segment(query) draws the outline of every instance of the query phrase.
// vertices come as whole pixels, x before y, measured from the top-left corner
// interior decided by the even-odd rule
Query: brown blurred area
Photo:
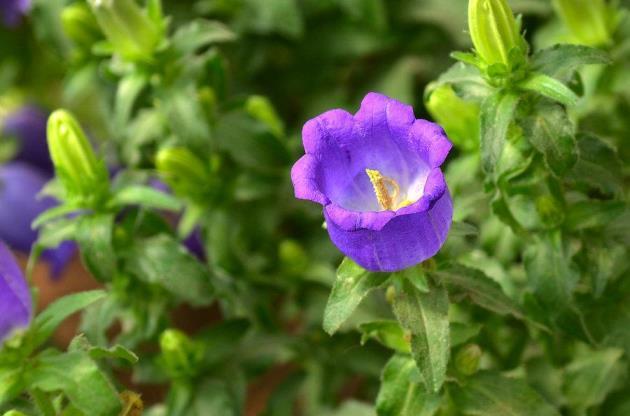
[[[83,266],[77,254],[71,261],[60,276],[53,280],[47,263],[41,261],[35,266],[32,279],[39,292],[37,311],[41,311],[53,301],[68,294],[104,287],[91,277],[90,273]],[[273,368],[266,373],[251,382],[248,388],[245,416],[254,416],[262,414],[270,397],[274,390],[292,371],[291,366],[284,365]],[[220,310],[215,306],[201,310],[183,306],[174,311],[172,318],[177,327],[187,333],[193,334],[201,328],[217,322],[221,320]],[[167,390],[167,386],[143,385],[134,384],[129,373],[118,373],[118,382],[125,388],[140,393],[145,403],[149,405],[163,401]],[[53,336],[53,344],[61,349],[65,349],[76,334],[80,323],[80,314],[75,314],[61,324]],[[21,267],[25,270],[28,258],[24,253],[15,253]]]

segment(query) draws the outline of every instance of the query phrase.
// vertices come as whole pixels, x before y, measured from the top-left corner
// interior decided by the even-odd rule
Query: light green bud
[[[47,127],[47,137],[49,150],[57,175],[69,197],[74,198],[79,197],[85,200],[97,200],[104,195],[109,186],[108,172],[103,161],[97,158],[90,144],[77,120],[67,110],[57,110],[49,116]]]
[[[558,14],[571,33],[579,43],[589,46],[600,46],[608,44],[611,40],[613,34],[619,22],[619,13],[615,8],[607,4],[605,0],[553,0],[553,4]]]
[[[193,195],[197,194],[202,190],[208,187],[210,179],[208,168],[193,152],[184,147],[167,147],[158,151],[155,163],[158,171],[167,183],[170,186],[177,192],[187,195]]]
[[[62,27],[64,32],[78,47],[89,50],[96,42],[103,38],[97,22],[94,16],[85,3],[73,3],[62,10],[61,17]]]
[[[143,9],[133,0],[88,0],[91,7],[102,30],[117,52],[124,58],[133,61],[150,61],[156,48],[160,43],[163,32],[159,24],[151,19]]]
[[[450,85],[442,85],[430,92],[426,100],[426,107],[431,115],[445,130],[449,138],[456,146],[468,151],[471,151],[478,148],[479,126],[479,106],[474,103],[467,102],[455,94]]]
[[[525,43],[519,32],[518,24],[506,0],[469,0],[468,17],[469,30],[475,50],[487,65],[503,64],[510,68],[510,54],[513,49],[518,48],[525,54]]]
[[[469,344],[457,352],[455,359],[455,366],[457,370],[461,373],[465,375],[471,375],[477,372],[482,352],[481,348],[475,344]]]

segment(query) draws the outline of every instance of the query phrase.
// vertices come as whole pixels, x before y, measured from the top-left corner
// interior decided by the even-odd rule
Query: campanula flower
[[[29,252],[37,237],[37,232],[31,228],[31,223],[39,214],[55,205],[56,201],[51,198],[38,198],[37,195],[50,178],[45,173],[33,166],[19,161],[14,161],[0,167],[0,228],[0,238],[14,249],[24,252]],[[43,258],[49,262],[52,268],[53,276],[59,275],[66,263],[72,258],[74,251],[74,245],[69,242],[64,242],[54,250],[46,250],[43,254]]]
[[[3,136],[12,137],[17,140],[18,150],[14,160],[18,160],[23,161],[38,167],[48,174],[52,175],[53,171],[53,166],[49,154],[46,136],[46,130],[48,114],[38,106],[32,105],[25,105],[6,116],[4,121],[3,132]]]
[[[331,240],[342,252],[363,267],[373,271],[397,271],[417,264],[435,255],[445,241],[452,219],[452,202],[444,177],[440,168],[452,146],[441,127],[435,123],[415,118],[412,107],[377,93],[369,93],[364,99],[358,112],[354,115],[338,109],[328,111],[308,121],[303,127],[302,138],[306,154],[294,164],[291,173],[296,197],[320,203],[324,208],[324,215]]]
[[[28,327],[32,318],[32,304],[28,286],[23,274],[17,263],[15,258],[4,243],[0,240],[0,344],[17,329]]]
[[[22,17],[29,9],[31,4],[31,0],[0,0],[0,15],[2,19],[2,23],[8,27],[13,27],[19,24]]]

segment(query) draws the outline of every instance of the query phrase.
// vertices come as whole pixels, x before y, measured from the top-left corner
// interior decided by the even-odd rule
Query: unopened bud
[[[73,3],[62,10],[61,17],[62,27],[65,34],[80,48],[88,50],[98,41],[103,38],[96,20],[89,8],[83,3]]]
[[[479,126],[479,107],[477,104],[468,102],[456,95],[450,85],[445,84],[438,87],[429,93],[426,102],[426,106],[429,112],[438,124],[442,126],[446,132],[448,137],[456,146],[468,151],[471,151],[478,148]]]
[[[69,197],[80,197],[93,199],[102,195],[109,185],[108,173],[103,161],[97,158],[90,144],[77,120],[68,112],[64,110],[55,110],[48,119],[47,132],[48,145],[50,153],[57,175]]]
[[[187,335],[180,331],[175,329],[167,329],[161,335],[159,341],[163,359],[168,371],[176,376],[189,375],[193,374],[200,358],[200,351],[197,345]]]
[[[170,187],[179,193],[186,195],[194,195],[208,186],[209,178],[208,168],[193,152],[184,147],[168,147],[159,150],[156,156],[156,167],[158,171]]]
[[[481,349],[478,345],[474,344],[469,344],[463,348],[456,354],[455,361],[455,366],[457,370],[461,373],[465,375],[471,375],[477,372],[479,365],[480,360],[482,353]]]
[[[116,52],[125,58],[133,61],[140,60],[150,60],[161,39],[162,29],[156,22],[152,21],[144,10],[133,0],[89,0],[90,5],[102,30],[105,34]]]
[[[468,10],[468,21],[470,33],[475,50],[487,65],[503,64],[510,68],[510,57],[512,50],[519,49],[524,53],[525,46],[524,41],[520,34],[517,22],[506,0],[470,0]]]
[[[560,17],[571,33],[579,43],[590,46],[601,46],[609,43],[618,24],[620,16],[616,8],[611,5],[607,4],[605,0],[553,0],[553,4]]]

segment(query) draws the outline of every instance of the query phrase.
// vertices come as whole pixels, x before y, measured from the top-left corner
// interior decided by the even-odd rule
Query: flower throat
[[[377,199],[380,206],[383,210],[395,210],[409,205],[413,202],[406,199],[399,203],[398,202],[400,194],[400,187],[396,180],[381,174],[380,171],[372,169],[364,169],[371,182]]]

